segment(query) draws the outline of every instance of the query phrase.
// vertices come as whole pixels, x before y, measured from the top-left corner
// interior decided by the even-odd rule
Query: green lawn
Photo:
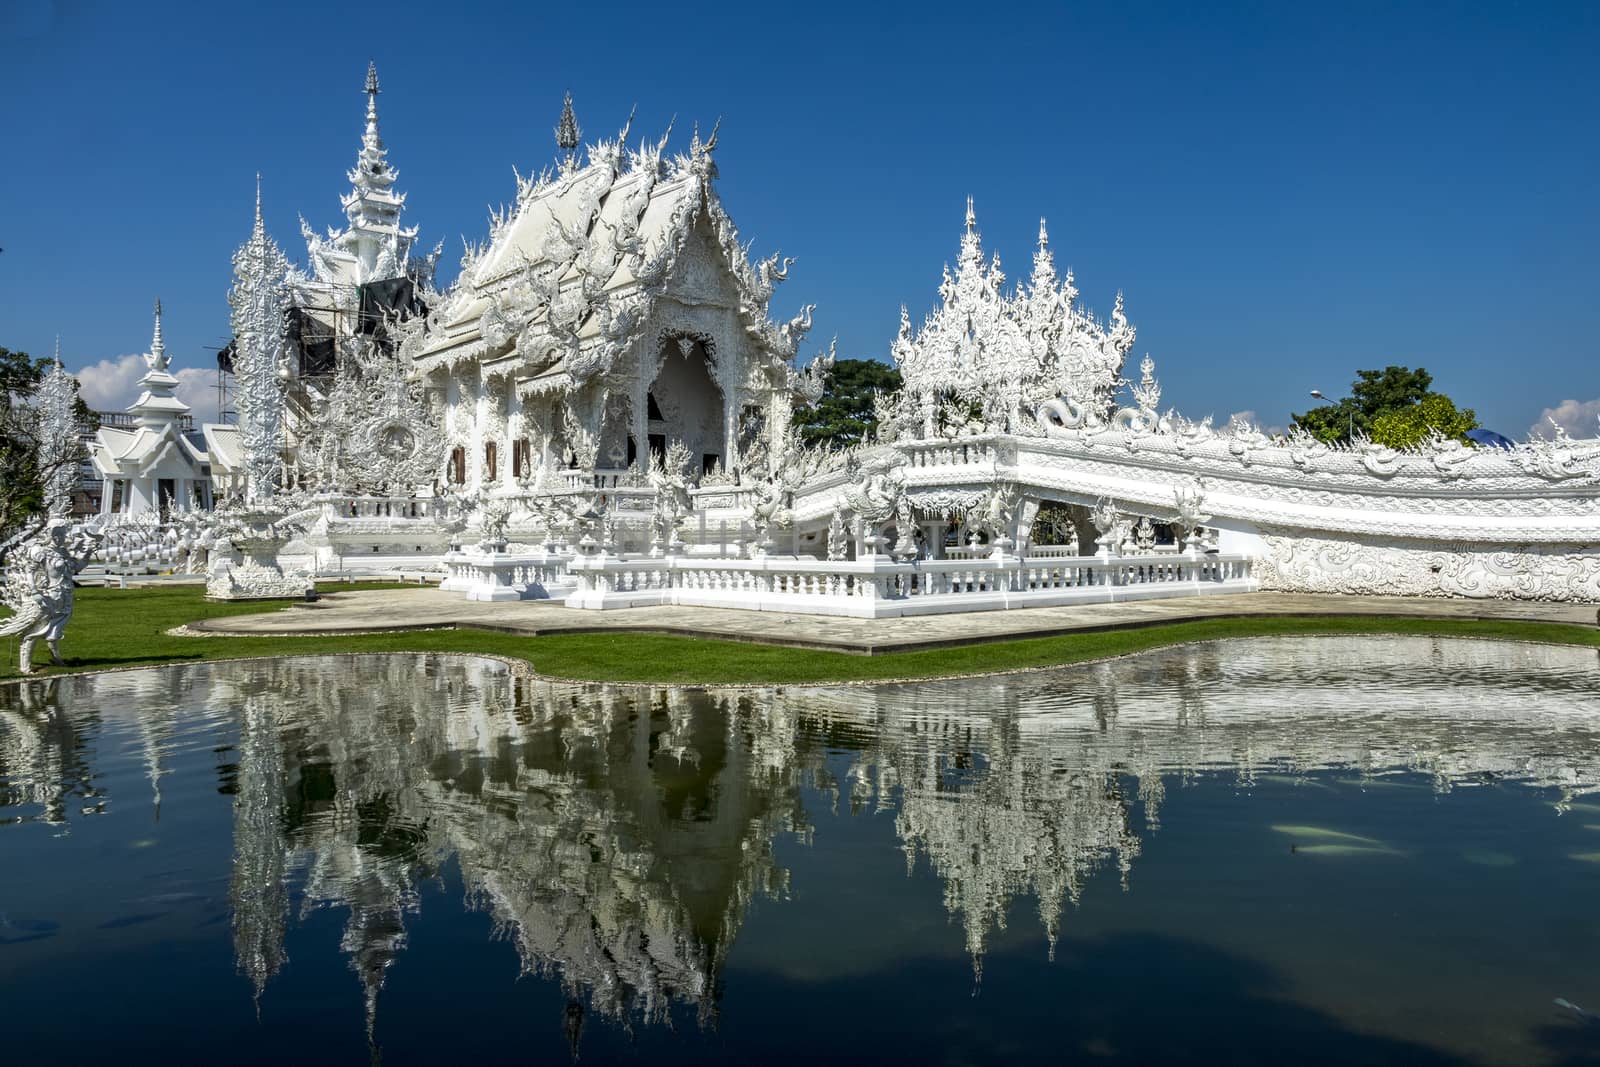
[[[206,602],[200,586],[167,586],[124,591],[93,588],[78,591],[76,613],[62,644],[67,665],[45,671],[74,671],[255,656],[392,651],[481,652],[527,660],[538,672],[555,677],[630,682],[733,684],[786,684],[914,678],[1043,667],[1125,654],[1181,642],[1266,635],[1331,633],[1424,634],[1522,640],[1600,647],[1600,629],[1559,624],[1498,621],[1382,619],[1352,617],[1208,620],[1137,629],[1029,639],[871,657],[655,634],[564,634],[530,637],[465,629],[328,637],[170,637],[163,631],[199,619],[262,612],[263,604]],[[16,677],[16,640],[0,640],[0,679]],[[331,585],[330,593],[373,586]],[[35,662],[49,658],[42,644],[36,649]]]

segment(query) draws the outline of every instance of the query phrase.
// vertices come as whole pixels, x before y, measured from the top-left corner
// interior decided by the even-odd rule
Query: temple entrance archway
[[[675,440],[683,441],[697,468],[696,473],[727,465],[725,431],[725,399],[713,373],[714,359],[706,338],[681,335],[664,338],[658,356],[658,371],[647,393],[645,431],[651,450]]]

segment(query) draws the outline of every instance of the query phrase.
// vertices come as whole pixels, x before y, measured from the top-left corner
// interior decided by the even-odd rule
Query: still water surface
[[[1439,639],[1321,637],[1214,643],[1044,674],[884,687],[723,691],[555,685],[525,679],[497,661],[401,655],[194,665],[0,687],[0,1059],[75,1060],[492,1062],[942,1062],[1575,1063],[1600,1060],[1600,1026],[1572,1007],[1600,1011],[1600,680],[1595,651]]]

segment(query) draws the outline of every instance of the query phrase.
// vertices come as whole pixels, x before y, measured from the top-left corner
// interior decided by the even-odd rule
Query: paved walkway
[[[345,633],[459,627],[534,635],[567,632],[652,632],[716,638],[866,654],[946,647],[989,641],[1137,627],[1217,617],[1314,616],[1344,615],[1417,618],[1502,619],[1596,626],[1596,606],[1514,602],[1262,593],[874,620],[674,606],[595,611],[569,609],[554,601],[474,603],[455,593],[429,588],[328,592],[315,604],[296,604],[270,613],[201,620],[190,629],[213,633],[272,635],[304,633]]]

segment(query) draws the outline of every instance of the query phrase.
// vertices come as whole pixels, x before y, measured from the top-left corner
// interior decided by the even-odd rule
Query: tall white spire
[[[138,382],[142,391],[128,410],[140,425],[158,428],[176,420],[190,410],[188,405],[174,395],[181,382],[169,372],[170,360],[165,351],[162,323],[162,307],[158,298],[154,305],[154,327],[150,351],[143,356],[148,369]]]
[[[342,201],[352,229],[360,228],[379,230],[386,228],[392,231],[397,223],[403,199],[391,193],[398,174],[387,164],[386,151],[379,130],[377,97],[381,91],[374,62],[369,64],[364,90],[367,97],[366,122],[356,167],[347,174],[353,189]]]
[[[347,229],[332,240],[334,244],[357,260],[356,283],[393,277],[403,272],[415,230],[402,230],[399,222],[406,198],[393,190],[399,173],[387,162],[387,152],[379,130],[377,97],[381,91],[375,63],[369,63],[364,89],[367,99],[365,125],[356,166],[347,174],[352,190],[340,199],[348,221]],[[315,262],[317,244],[313,240],[313,258]]]
[[[78,477],[77,466],[69,460],[83,455],[78,436],[78,422],[76,412],[77,382],[61,365],[58,336],[55,362],[39,383],[35,396],[38,421],[36,447],[37,469],[47,473],[44,488],[45,501],[52,517],[65,517],[71,510],[73,493]]]
[[[289,301],[290,268],[286,257],[265,232],[260,209],[260,187],[258,178],[256,216],[251,238],[233,254],[234,283],[228,295],[234,339],[235,400],[248,501],[268,500],[274,495],[279,472],[284,400],[279,372],[287,345],[285,314]]]
[[[153,336],[150,353],[146,357],[147,365],[154,371],[165,371],[171,362],[165,354],[164,342],[162,330],[162,306],[159,298],[156,298],[154,308],[154,325]]]

